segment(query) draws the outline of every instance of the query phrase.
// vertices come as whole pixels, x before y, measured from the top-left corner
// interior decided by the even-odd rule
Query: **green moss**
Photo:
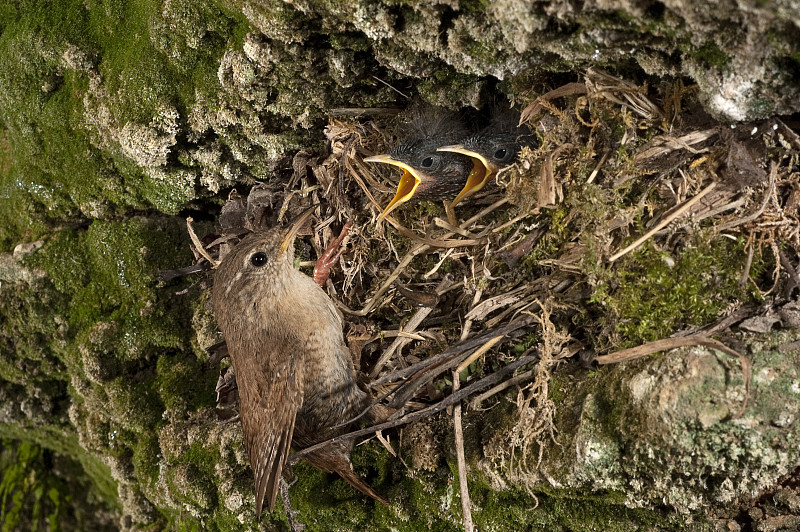
[[[217,377],[215,372],[207,369],[196,357],[183,354],[165,355],[158,357],[156,385],[158,392],[166,408],[179,412],[189,412],[198,410],[202,406],[212,405],[215,401],[214,393]]]
[[[449,27],[465,14],[484,24],[488,0],[465,0],[457,9],[441,6],[427,10],[407,0],[365,6],[328,1],[293,4],[279,0],[228,2],[118,0],[74,2],[24,0],[0,5],[0,107],[0,250],[48,235],[46,246],[27,263],[46,272],[46,278],[29,286],[3,284],[0,320],[0,393],[6,398],[34,397],[53,409],[32,414],[31,438],[79,460],[106,498],[118,504],[109,469],[84,449],[108,458],[129,490],[137,481],[152,503],[167,507],[174,501],[198,515],[160,507],[166,519],[132,524],[133,528],[171,527],[188,530],[239,530],[239,514],[227,510],[214,492],[227,495],[219,480],[235,468],[236,487],[251,484],[248,471],[212,441],[184,441],[186,451],[164,462],[158,435],[212,406],[215,375],[190,353],[190,297],[176,294],[197,278],[179,286],[159,287],[153,279],[157,269],[186,265],[190,260],[183,221],[157,218],[153,223],[130,217],[132,212],[154,209],[169,214],[206,207],[193,202],[211,189],[262,178],[280,186],[286,151],[321,143],[324,112],[331,107],[385,105],[398,97],[368,77],[373,73],[404,89],[410,84],[427,99],[455,107],[472,100],[484,87],[477,77],[457,72],[510,60],[479,38],[459,35],[467,58],[447,57],[460,66],[443,68],[418,83],[377,64],[371,50],[374,34],[351,14],[414,30],[439,27],[442,44]],[[451,465],[416,479],[373,441],[353,452],[355,468],[396,503],[388,509],[364,499],[342,480],[301,465],[296,470],[302,481],[292,488],[312,529],[365,528],[378,521],[384,529],[459,530],[460,508]],[[496,494],[480,482],[472,483],[477,520],[481,528],[609,529],[629,518],[645,529],[668,525],[646,512],[631,513],[620,505],[618,492],[592,497],[563,490],[541,495],[541,509],[529,510],[534,502],[524,493]],[[626,323],[624,317],[649,311],[668,328],[713,317],[722,304],[737,299],[727,286],[700,291],[696,283],[643,285],[641,279],[658,269],[659,253],[649,249],[642,266],[624,261],[613,268],[588,272],[602,286],[598,302],[612,307],[613,326]],[[618,198],[587,186],[566,201],[583,201],[582,219],[568,219],[569,207],[546,212],[552,227],[524,263],[523,274],[532,278],[539,259],[556,256],[580,226],[584,244]],[[164,118],[164,110],[177,113],[174,145],[169,145],[166,167],[143,167],[122,151],[118,134],[126,123],[143,128]],[[442,49],[420,55],[404,32],[397,32],[398,47],[383,52],[382,65],[402,64],[406,73],[441,64]],[[263,63],[249,56],[254,40],[243,44],[254,23],[266,36]],[[220,82],[222,57],[238,56],[243,75]],[[405,208],[407,220],[444,214],[438,203]],[[664,291],[687,297],[711,298],[680,314]],[[541,59],[545,69],[575,71],[570,53]],[[636,19],[612,12],[597,27],[633,29]],[[678,264],[695,276],[714,269],[714,264],[699,257]],[[544,87],[531,69],[512,78],[517,87]],[[515,43],[499,43],[506,50],[525,45],[529,30],[505,30]],[[697,56],[711,65],[728,60],[715,45]],[[557,401],[568,394],[568,382],[555,377],[550,398]],[[565,19],[562,28],[577,39],[586,35],[577,22]],[[285,525],[282,514],[261,518],[266,527]],[[84,65],[68,64],[65,53],[79,49]],[[625,135],[625,125],[617,119],[610,137],[613,142]],[[199,162],[195,150],[214,151],[214,163]],[[588,162],[571,170],[578,181],[594,166]],[[399,254],[410,248],[408,238],[392,236]],[[644,331],[619,328],[617,334],[632,341]],[[520,353],[539,339],[532,334],[514,347]],[[658,300],[657,309],[630,302],[641,297]],[[595,45],[581,42],[579,53],[591,56]],[[108,115],[108,123],[91,122],[100,110]],[[0,430],[19,431],[25,423],[16,421]],[[547,36],[535,35],[533,47],[547,44]],[[203,435],[215,435],[213,428],[191,426]],[[598,245],[587,252],[596,259],[604,256]],[[458,324],[447,323],[442,330],[452,336]],[[446,261],[440,271],[459,266],[458,261]],[[668,35],[668,28],[654,26],[653,33]],[[504,68],[516,71],[527,57]],[[433,266],[434,255],[417,259]],[[296,132],[294,121],[312,129]],[[588,146],[579,148],[579,158],[591,152]],[[714,260],[734,258],[733,251]],[[601,112],[592,119],[612,118]]]
[[[190,464],[207,473],[212,474],[215,466],[221,459],[218,449],[206,447],[203,442],[195,442],[187,448],[184,454],[180,457],[181,463]]]
[[[3,296],[0,300],[0,367],[0,382],[5,381],[31,387],[35,386],[45,389],[52,387],[47,382],[57,382],[68,377],[60,359],[64,358],[66,338],[65,332],[59,316],[53,313],[54,309],[59,309],[68,304],[68,299],[60,294],[42,289],[37,294],[3,282]]]
[[[3,130],[0,134],[0,252],[11,251],[20,240],[32,241],[45,232],[47,225],[43,215],[41,202],[34,200],[34,196],[25,187],[22,181],[22,177],[13,157],[11,145],[7,130]]]
[[[94,222],[85,233],[68,230],[57,232],[39,252],[30,256],[29,264],[45,271],[57,291],[71,296],[72,301],[67,311],[70,324],[88,332],[90,325],[102,319],[121,322],[117,344],[120,355],[137,356],[141,353],[142,343],[146,338],[164,347],[180,347],[187,340],[186,333],[179,330],[177,321],[183,316],[171,312],[173,305],[169,300],[160,301],[162,294],[157,292],[154,279],[158,270],[177,266],[189,260],[182,224],[176,220],[163,219],[159,220],[132,219],[124,222]]]
[[[625,508],[618,494],[585,494],[577,491],[553,490],[552,495],[538,494],[535,501],[527,494],[515,491],[494,492],[485,486],[470,483],[470,494],[476,508],[482,508],[473,514],[476,525],[481,529],[518,530],[532,530],[543,529],[558,532],[584,532],[600,530],[614,532],[660,529],[681,530],[678,522],[664,518],[658,511]],[[687,526],[684,530],[698,530]]]
[[[366,52],[370,50],[370,42],[363,34],[355,33],[338,33],[329,35],[331,47],[335,50],[351,50],[361,52]]]
[[[646,8],[644,15],[633,14],[620,9],[607,12],[595,12],[589,17],[583,17],[585,25],[611,30],[630,32],[630,38],[634,38],[634,33],[640,38],[647,34],[675,39],[679,33],[672,24],[665,20],[664,14],[665,10],[662,5],[651,5]]]
[[[529,253],[522,258],[519,265],[520,269],[532,275],[536,268],[538,261],[556,256],[558,252],[571,236],[572,230],[566,218],[569,212],[569,208],[563,204],[553,209],[544,211],[543,216],[549,220],[546,232]]]
[[[159,475],[159,461],[162,457],[160,451],[158,439],[156,431],[152,430],[141,434],[133,446],[132,453],[132,461],[138,478],[143,485],[148,485],[152,488],[157,488],[157,484]]]
[[[107,399],[106,407],[108,416],[118,425],[136,434],[150,430],[158,425],[164,408],[157,395],[151,388],[148,382],[134,382],[126,376],[104,384],[103,391]]]
[[[298,479],[297,483],[290,489],[294,509],[299,510],[310,530],[332,529],[366,526],[368,520],[366,516],[366,508],[369,503],[364,502],[359,494],[335,475],[330,475],[315,469],[305,462],[300,462],[294,469]]]
[[[560,404],[565,399],[572,390],[571,381],[567,376],[560,374],[556,374],[550,379],[548,386],[548,398],[556,404]]]
[[[708,66],[720,69],[727,67],[730,62],[730,57],[723,51],[712,41],[707,41],[706,43],[690,52],[695,58],[707,64]]]
[[[794,447],[787,443],[793,441],[796,427],[774,420],[787,419],[787,397],[796,396],[796,370],[774,372],[774,368],[794,368],[793,361],[766,346],[778,345],[797,336],[794,332],[789,337],[773,334],[745,347],[752,354],[753,374],[762,376],[751,381],[750,399],[745,416],[749,419],[772,420],[746,426],[731,417],[742,399],[732,390],[744,390],[745,382],[737,363],[718,353],[702,348],[685,348],[633,362],[603,369],[600,376],[576,382],[581,391],[575,398],[580,406],[580,425],[575,441],[591,442],[592,456],[577,468],[590,479],[619,479],[605,485],[624,487],[628,498],[642,496],[656,504],[662,501],[686,513],[695,506],[700,496],[712,501],[726,501],[737,493],[759,491],[759,485],[773,485],[772,474],[763,470],[796,463]],[[569,454],[561,459],[569,473],[576,470]],[[558,427],[575,427],[575,423],[559,418]],[[625,479],[640,479],[644,482],[636,487]],[[674,479],[666,486],[659,482],[666,476]],[[691,479],[682,475],[687,469],[695,472]],[[571,442],[561,440],[564,448],[575,447]],[[609,451],[602,452],[606,441]]]
[[[612,316],[619,346],[629,346],[666,337],[678,329],[693,325],[702,325],[712,320],[730,304],[755,297],[753,293],[739,286],[737,273],[743,268],[746,255],[743,242],[719,238],[709,243],[686,246],[678,256],[673,257],[648,245],[643,246],[621,260],[616,270],[601,272],[602,279],[595,288],[591,301],[601,305],[607,315]]]
[[[189,262],[184,224],[180,219],[132,219],[116,222],[95,222],[85,230],[65,229],[53,234],[44,246],[27,257],[27,266],[43,270],[47,276],[29,289],[23,285],[3,286],[5,296],[0,307],[0,323],[5,324],[0,338],[15,358],[0,357],[0,373],[5,381],[18,384],[0,392],[39,398],[51,405],[74,404],[76,427],[61,426],[65,412],[52,412],[46,423],[27,433],[18,425],[10,425],[5,436],[30,439],[59,454],[78,459],[105,499],[113,503],[117,496],[108,468],[78,445],[75,428],[83,435],[84,445],[125,462],[132,460],[134,473],[143,485],[157,491],[159,449],[156,434],[166,405],[179,416],[189,409],[213,404],[214,371],[206,371],[192,355],[176,354],[176,349],[188,349],[191,309],[170,291],[158,288],[154,274],[161,268],[173,268]],[[25,368],[34,360],[47,379],[31,377]]]
[[[0,246],[7,248],[17,241],[35,239],[57,222],[74,220],[84,215],[103,218],[122,210],[156,207],[162,212],[175,213],[196,197],[195,174],[179,168],[166,171],[164,177],[151,177],[120,151],[114,132],[104,128],[120,128],[127,123],[145,125],[160,119],[164,109],[188,110],[199,97],[215,100],[220,88],[217,73],[219,61],[231,38],[238,42],[250,28],[242,14],[212,6],[173,2],[162,12],[160,5],[140,1],[76,3],[64,0],[53,2],[27,1],[4,5],[0,52],[7,60],[0,65],[0,115],[4,116],[0,155],[0,222]],[[88,70],[95,68],[101,74],[101,93],[89,88]],[[87,128],[86,119],[106,121]]]
[[[382,472],[378,477],[365,476],[380,491],[388,490],[390,506],[384,507],[364,498],[337,476],[325,474],[303,463],[296,465],[294,471],[298,481],[290,490],[294,508],[300,510],[300,519],[312,530],[352,529],[366,526],[376,530],[442,531],[461,530],[461,508],[457,481],[450,467],[441,467],[435,472],[416,471],[413,479],[407,477],[394,459],[376,444],[355,448],[353,459],[357,471],[362,475],[367,473],[360,464],[365,461]],[[595,530],[630,531],[659,526],[679,530],[680,526],[657,511],[626,509],[619,493],[584,493],[579,491],[559,490],[537,494],[538,504],[528,494],[517,491],[495,491],[482,481],[482,477],[474,468],[470,480],[470,494],[473,504],[473,518],[480,529],[519,530],[542,528],[559,531],[588,531]]]
[[[81,484],[86,497],[93,500],[98,504],[106,506],[111,512],[120,509],[116,484],[112,478],[109,468],[98,458],[90,454],[81,447],[76,436],[69,431],[51,427],[33,427],[27,428],[17,425],[0,424],[0,437],[6,441],[14,440],[28,444],[53,453],[69,461],[73,461],[79,464],[74,471],[75,481]]]
[[[513,349],[514,353],[519,355],[523,353],[528,349],[539,341],[540,341],[540,336],[536,333],[529,333],[518,343],[514,344]]]
[[[119,120],[149,123],[165,101],[184,109],[195,100],[197,87],[205,95],[220,88],[216,73],[221,56],[231,37],[239,42],[246,31],[250,29],[243,16],[222,5],[182,2],[175,2],[163,7],[146,1],[127,0],[123,2],[87,2],[87,8],[92,16],[85,27],[96,46],[102,48],[102,58],[98,66],[111,94],[116,94],[125,105],[113,108]]]
[[[486,16],[487,9],[491,7],[492,3],[490,0],[466,0],[459,3],[459,9],[462,14],[476,14],[479,16]]]
[[[472,104],[477,98],[483,84],[476,76],[458,73],[448,65],[443,65],[434,71],[433,75],[420,80],[416,87],[421,97],[434,105],[455,110]]]
[[[181,466],[168,469],[166,478],[170,492],[179,504],[189,505],[196,508],[207,510],[216,505],[216,491],[213,484],[207,476],[202,474],[195,468],[191,466]]]
[[[135,197],[125,192],[108,161],[93,148],[80,129],[82,96],[87,81],[72,71],[63,72],[61,57],[69,45],[90,49],[95,48],[86,32],[88,13],[83,5],[70,2],[22,2],[0,37],[0,52],[9,59],[0,66],[0,102],[11,147],[12,165],[0,175],[0,189],[6,204],[13,204],[24,213],[34,211],[40,219],[37,234],[49,220],[75,217],[78,208],[92,210],[90,203],[140,205]]]
[[[64,457],[55,455],[50,451],[28,441],[6,440],[0,441],[0,525],[3,531],[18,530],[49,530],[54,531],[76,529],[112,529],[109,522],[103,526],[86,511],[92,508],[96,512],[107,510],[92,500],[86,478],[79,465]],[[54,465],[59,469],[55,472]]]

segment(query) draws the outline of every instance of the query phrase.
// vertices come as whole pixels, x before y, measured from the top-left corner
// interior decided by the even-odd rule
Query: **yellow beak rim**
[[[379,216],[377,221],[380,221],[398,207],[412,198],[421,181],[416,171],[410,166],[402,162],[395,159],[387,154],[369,157],[363,160],[366,162],[376,162],[395,166],[403,170],[403,173],[398,184],[397,190],[394,197]]]
[[[471,158],[473,162],[473,167],[466,181],[465,185],[453,201],[452,204],[454,206],[473,194],[481,190],[491,178],[495,176],[498,169],[487,159],[479,153],[467,149],[462,145],[450,145],[437,148],[437,151],[459,153],[467,156]]]
[[[280,247],[280,254],[283,255],[293,243],[299,230],[311,216],[316,208],[315,206],[308,209],[295,220],[283,240]]]

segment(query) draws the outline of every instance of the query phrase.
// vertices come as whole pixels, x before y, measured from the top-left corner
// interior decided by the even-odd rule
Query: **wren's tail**
[[[336,473],[349,483],[349,484],[362,493],[383,504],[388,506],[388,502],[382,497],[366,482],[357,475],[352,468],[352,464],[348,456],[339,450],[334,445],[316,452],[308,454],[304,458],[315,467],[329,473]]]

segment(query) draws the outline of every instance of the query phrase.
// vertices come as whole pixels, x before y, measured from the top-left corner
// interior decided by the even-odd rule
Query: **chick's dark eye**
[[[504,159],[506,156],[508,152],[505,148],[500,148],[502,149],[498,149],[493,156],[497,159]]]
[[[267,256],[265,252],[258,252],[253,254],[250,258],[250,263],[255,267],[261,267],[265,265],[267,261]]]
[[[433,157],[427,157],[421,162],[421,166],[425,168],[429,168],[433,165],[434,161]]]

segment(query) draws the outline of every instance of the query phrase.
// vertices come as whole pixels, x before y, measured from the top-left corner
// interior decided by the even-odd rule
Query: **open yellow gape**
[[[382,220],[391,212],[401,205],[409,200],[414,194],[421,181],[415,170],[408,165],[395,159],[387,154],[369,157],[363,160],[366,162],[376,162],[393,165],[402,169],[403,173],[400,179],[395,196],[379,216],[378,221]]]
[[[452,206],[456,205],[471,195],[481,190],[497,172],[497,168],[483,156],[476,152],[467,149],[461,145],[450,145],[437,148],[437,151],[442,151],[458,153],[470,157],[473,162],[473,167],[466,181],[465,185],[453,201]]]

